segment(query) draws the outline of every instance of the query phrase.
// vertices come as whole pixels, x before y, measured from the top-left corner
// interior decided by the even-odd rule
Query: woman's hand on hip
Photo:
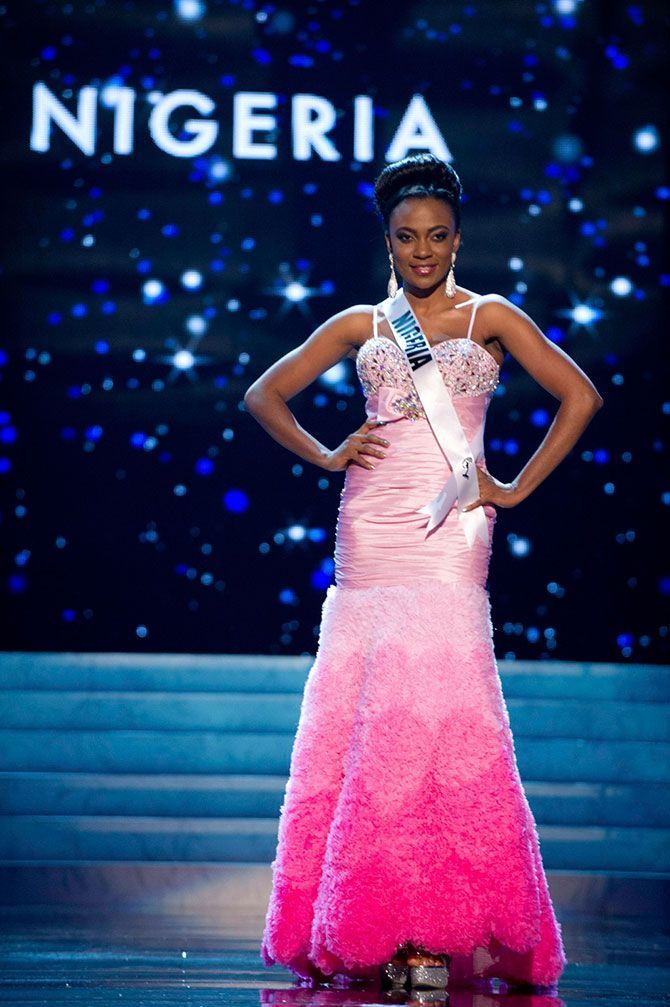
[[[326,463],[323,467],[330,471],[337,471],[345,469],[352,463],[368,469],[376,467],[367,459],[367,455],[384,458],[385,454],[380,448],[390,446],[390,442],[384,438],[369,431],[384,424],[376,420],[368,420],[357,430],[348,436],[338,448],[330,452]]]
[[[515,482],[509,483],[502,483],[489,473],[478,466],[475,466],[479,484],[479,498],[463,508],[464,513],[470,511],[478,506],[491,505],[496,507],[511,508],[521,502],[516,494],[517,486]]]

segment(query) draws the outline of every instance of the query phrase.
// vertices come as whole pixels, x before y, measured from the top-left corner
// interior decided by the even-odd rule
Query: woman
[[[591,381],[567,354],[550,342],[528,316],[501,295],[478,295],[455,284],[454,266],[460,241],[460,180],[451,166],[425,152],[386,166],[375,182],[375,201],[384,224],[391,269],[388,298],[379,305],[355,305],[329,318],[300,346],[272,365],[245,393],[246,407],[273,438],[303,459],[329,471],[346,471],[336,529],[335,582],[326,593],[316,658],[307,678],[280,819],[272,889],[261,950],[264,964],[282,963],[310,983],[378,979],[386,986],[480,986],[496,978],[511,986],[553,987],[567,963],[543,868],[536,826],[519,777],[512,734],[495,658],[487,579],[497,507],[510,508],[525,500],[571,450],[603,401]],[[483,425],[506,351],[561,403],[543,443],[511,483],[501,482],[488,471],[483,452]],[[302,429],[285,403],[345,356],[354,359],[366,399],[367,421],[332,451]],[[455,442],[466,445],[462,457],[454,453]],[[468,478],[473,457],[477,481]],[[424,375],[438,374],[437,388]]]

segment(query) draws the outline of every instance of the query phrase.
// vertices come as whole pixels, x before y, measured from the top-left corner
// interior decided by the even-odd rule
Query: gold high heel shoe
[[[447,989],[451,956],[447,954],[435,954],[420,948],[408,955],[409,977],[409,988],[430,989]],[[412,958],[426,958],[439,960],[443,963],[438,965],[433,964],[411,963]]]

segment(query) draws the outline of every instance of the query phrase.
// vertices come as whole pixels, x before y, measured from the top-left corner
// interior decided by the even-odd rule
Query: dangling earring
[[[452,252],[452,262],[447,277],[445,287],[445,295],[450,298],[455,298],[456,288],[454,270],[454,265],[456,258],[456,253]]]
[[[398,289],[398,284],[394,269],[393,256],[392,252],[389,250],[389,257],[391,273],[387,288],[388,296],[392,298],[396,296]]]

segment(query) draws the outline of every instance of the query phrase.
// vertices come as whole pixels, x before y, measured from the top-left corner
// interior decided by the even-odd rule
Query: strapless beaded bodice
[[[356,368],[366,399],[370,399],[383,388],[393,389],[395,394],[391,396],[388,405],[393,412],[411,419],[426,418],[424,411],[413,380],[410,366],[404,352],[394,340],[384,336],[372,336],[360,347],[356,360]],[[439,370],[452,397],[478,396],[488,392],[492,394],[499,383],[499,367],[491,354],[475,341],[465,338],[449,338],[439,342],[432,348]]]

